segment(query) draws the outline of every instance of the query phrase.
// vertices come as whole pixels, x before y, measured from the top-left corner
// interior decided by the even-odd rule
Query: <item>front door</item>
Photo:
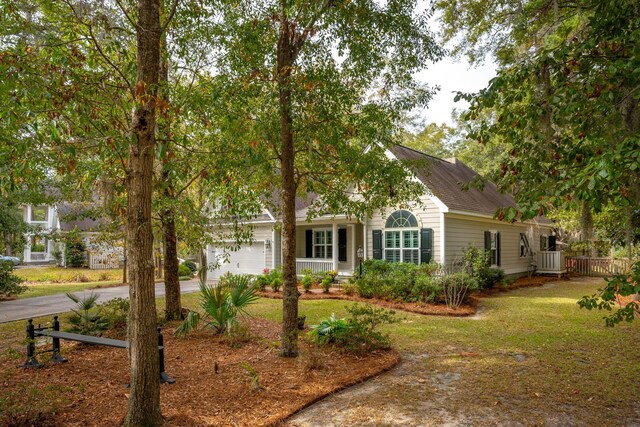
[[[342,228],[338,230],[338,262],[347,262],[347,228]]]

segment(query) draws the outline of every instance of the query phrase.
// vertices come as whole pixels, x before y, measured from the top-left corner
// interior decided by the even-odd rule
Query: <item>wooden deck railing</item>
[[[590,257],[582,256],[580,257],[566,257],[565,261],[565,265],[568,272],[575,274],[587,276],[603,276],[627,272],[631,267],[633,260],[625,259],[615,259],[603,257]]]
[[[564,273],[565,269],[565,262],[564,253],[560,251],[541,251],[538,253],[537,266],[536,271],[540,273]]]

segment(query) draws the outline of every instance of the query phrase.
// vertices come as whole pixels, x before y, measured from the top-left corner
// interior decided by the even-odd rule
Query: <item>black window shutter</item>
[[[374,230],[372,231],[373,239],[373,259],[382,259],[382,230]]]
[[[424,228],[426,229],[421,229],[420,248],[420,263],[427,263],[431,262],[432,258],[433,248],[433,230],[429,228]]]
[[[501,264],[501,236],[499,232],[497,233],[496,234],[496,255],[497,259],[496,261],[496,265],[500,266]]]
[[[549,251],[556,251],[556,236],[549,236],[548,239],[548,243]]]
[[[306,258],[313,258],[313,231],[311,230],[306,230],[305,234],[306,252]]]
[[[338,229],[338,260],[341,262],[347,262],[347,229]]]

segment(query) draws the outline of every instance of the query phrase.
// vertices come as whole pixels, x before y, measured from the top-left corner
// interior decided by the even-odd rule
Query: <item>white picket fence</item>
[[[115,269],[119,268],[119,254],[115,252],[89,252],[88,258],[89,260],[88,264],[90,269],[96,270],[109,269]]]

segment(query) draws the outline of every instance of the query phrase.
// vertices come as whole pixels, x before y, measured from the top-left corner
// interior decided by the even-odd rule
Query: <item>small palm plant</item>
[[[200,274],[200,306],[204,312],[203,314],[196,311],[190,311],[183,322],[175,331],[176,336],[185,336],[200,325],[201,320],[205,322],[204,327],[213,329],[216,334],[228,333],[236,323],[238,315],[247,315],[246,307],[259,299],[258,288],[252,284],[250,275],[236,275],[230,276],[216,285],[207,285],[202,274]]]
[[[71,310],[74,314],[68,319],[72,326],[67,331],[87,335],[98,336],[107,329],[108,323],[102,315],[102,308],[96,304],[99,295],[92,292],[88,296],[81,298],[72,293],[68,292],[65,295],[77,304],[77,308]]]

